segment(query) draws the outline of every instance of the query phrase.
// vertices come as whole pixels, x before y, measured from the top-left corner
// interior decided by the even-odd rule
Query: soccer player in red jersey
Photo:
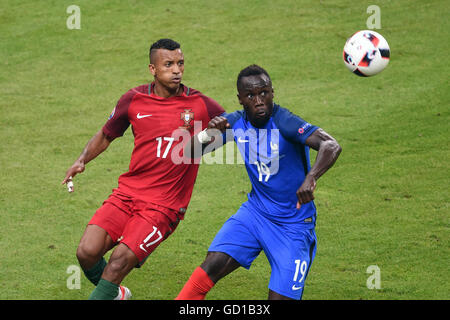
[[[169,39],[162,39],[152,44],[150,51],[150,63],[149,68],[154,78],[154,82],[136,87],[126,92],[119,100],[106,123],[90,140],[79,157],[67,171],[62,184],[71,183],[76,174],[83,172],[86,164],[108,148],[113,140],[122,135],[131,124],[134,137],[134,146],[128,171],[119,177],[118,186],[96,212],[88,224],[78,246],[76,255],[86,276],[96,287],[90,295],[89,299],[125,299],[131,296],[128,289],[119,284],[134,267],[140,267],[157,246],[172,233],[183,218],[189,203],[198,170],[198,163],[182,160],[183,140],[187,141],[194,134],[205,128],[217,128],[217,120],[225,111],[217,102],[194,89],[189,88],[181,83],[184,70],[184,56],[178,43]],[[108,263],[104,258],[105,253],[114,248]],[[180,139],[187,135],[188,139]]]

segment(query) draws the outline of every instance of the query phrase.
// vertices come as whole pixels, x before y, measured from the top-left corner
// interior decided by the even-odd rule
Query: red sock
[[[201,267],[197,267],[192,274],[189,279],[184,286],[175,300],[203,300],[208,292],[209,292],[214,285],[214,282],[210,279],[208,275]]]

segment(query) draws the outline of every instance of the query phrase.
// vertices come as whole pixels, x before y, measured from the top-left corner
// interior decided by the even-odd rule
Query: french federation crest
[[[190,130],[192,127],[190,123],[194,118],[194,113],[190,110],[192,109],[184,109],[184,112],[181,112],[181,120],[185,123],[179,128]]]

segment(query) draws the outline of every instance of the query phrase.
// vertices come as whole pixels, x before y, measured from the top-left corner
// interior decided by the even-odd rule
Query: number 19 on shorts
[[[299,259],[298,259],[294,261],[296,266],[295,273],[293,279],[294,282],[298,282],[300,284],[305,278],[307,270],[307,261],[302,261]],[[302,288],[302,287],[303,286],[294,284],[292,287],[292,290],[298,290]]]

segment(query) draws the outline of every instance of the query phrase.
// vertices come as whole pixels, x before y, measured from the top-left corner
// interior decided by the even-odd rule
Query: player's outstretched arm
[[[230,125],[225,117],[221,116],[217,116],[209,121],[207,128],[196,135],[192,136],[191,140],[187,144],[184,150],[185,154],[189,154],[192,159],[199,157],[203,154],[205,147],[213,141],[213,136],[214,138],[219,130],[222,134],[226,129],[230,127]]]
[[[302,203],[303,204],[314,200],[314,196],[313,194],[316,187],[316,181],[329,169],[333,166],[342,150],[342,148],[334,138],[323,130],[319,128],[307,138],[306,145],[315,150],[318,151],[315,162],[311,169],[308,173],[303,183],[297,191],[298,202],[297,207],[298,209]]]
[[[112,140],[106,136],[102,130],[100,130],[91,138],[78,158],[73,164],[66,172],[66,176],[62,182],[62,184],[66,184],[72,181],[73,178],[76,174],[81,173],[85,170],[85,165],[90,161],[97,157],[101,153],[107,149]]]

